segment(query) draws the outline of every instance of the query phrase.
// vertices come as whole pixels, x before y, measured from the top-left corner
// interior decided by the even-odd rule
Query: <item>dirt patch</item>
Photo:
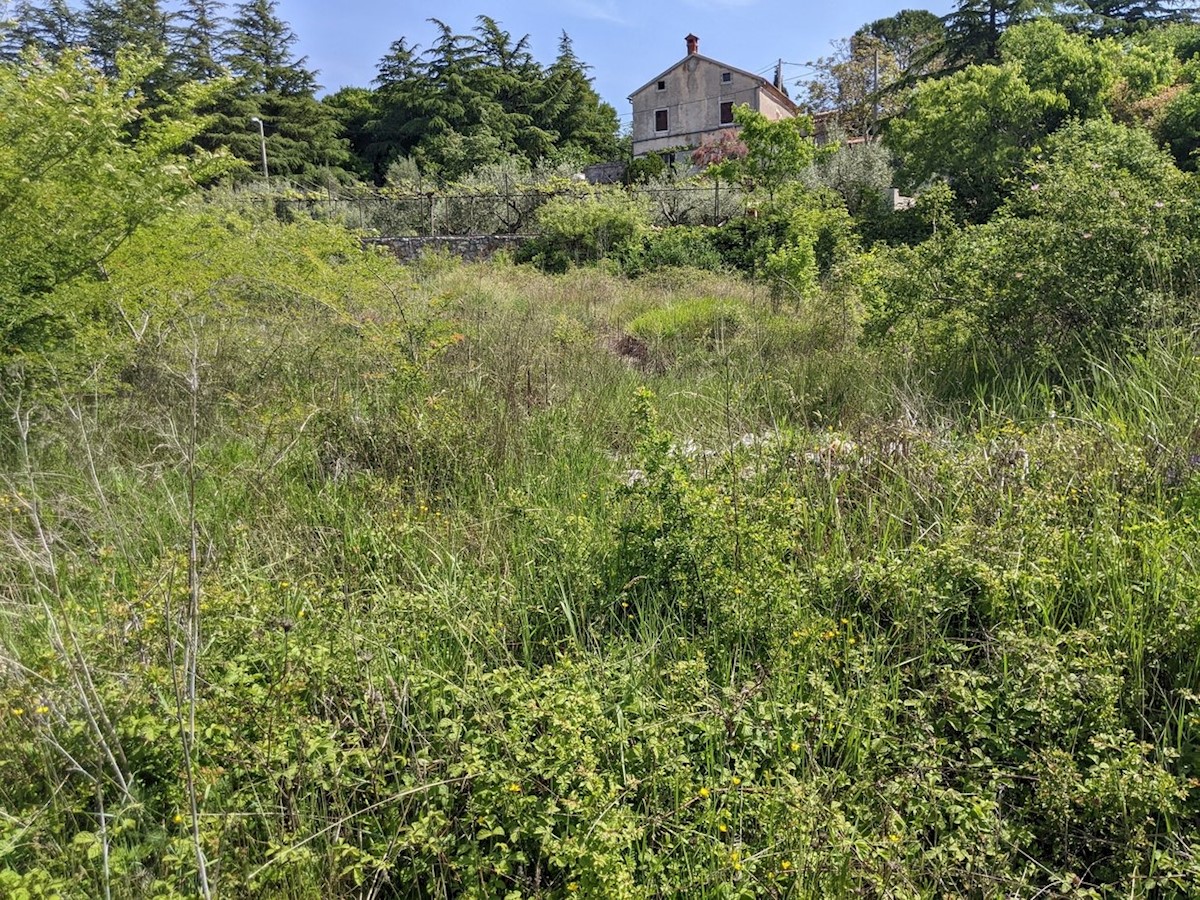
[[[660,374],[666,370],[666,362],[643,341],[630,334],[623,333],[607,336],[604,341],[605,348],[619,357],[626,364],[642,373]]]

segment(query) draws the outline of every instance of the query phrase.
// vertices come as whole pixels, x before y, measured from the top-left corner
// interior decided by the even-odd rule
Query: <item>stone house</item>
[[[772,121],[795,116],[798,109],[780,88],[762,77],[699,54],[699,38],[692,33],[686,37],[687,55],[631,94],[629,98],[633,108],[632,137],[634,158],[653,153],[669,154],[675,150],[696,148],[708,135],[733,127],[733,106],[746,104]]]

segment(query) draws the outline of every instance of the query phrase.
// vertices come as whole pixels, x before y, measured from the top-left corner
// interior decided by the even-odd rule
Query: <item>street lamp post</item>
[[[251,117],[251,121],[257,124],[260,136],[261,163],[264,180],[269,181],[266,144],[265,139],[264,123],[258,116]]]

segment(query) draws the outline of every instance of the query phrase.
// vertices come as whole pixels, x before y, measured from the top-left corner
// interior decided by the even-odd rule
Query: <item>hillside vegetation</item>
[[[192,896],[200,846],[209,890],[222,896],[883,896],[1018,896],[1048,887],[1077,895],[1189,896],[1197,890],[1198,587],[1200,365],[1187,335],[1164,334],[1113,364],[1090,360],[1080,381],[1015,377],[986,399],[949,406],[897,381],[895,361],[843,339],[817,308],[774,313],[767,293],[739,280],[684,270],[632,281],[591,269],[553,277],[502,264],[467,266],[432,259],[410,271],[367,253],[336,227],[252,221],[212,208],[186,213],[123,248],[99,291],[143,302],[122,353],[99,356],[80,390],[10,396],[3,500],[4,560],[1,879],[9,896]]]
[[[1010,26],[984,59],[915,86],[885,145],[816,149],[804,121],[769,123],[739,108],[741,132],[698,183],[734,194],[739,208],[711,227],[639,189],[547,190],[534,238],[515,253],[472,265],[432,253],[403,266],[339,222],[297,214],[279,193],[202,187],[231,172],[227,155],[196,151],[214,86],[185,88],[148,113],[137,60],[106,76],[77,52],[0,64],[0,857],[0,896],[18,898],[447,898],[1196,897],[1200,891],[1200,363],[1195,323],[1200,196],[1192,158],[1167,140],[1157,114],[1192,92],[1197,30],[1179,25],[1119,41],[1040,20]],[[922,184],[913,209],[889,212],[877,200],[895,164]]]

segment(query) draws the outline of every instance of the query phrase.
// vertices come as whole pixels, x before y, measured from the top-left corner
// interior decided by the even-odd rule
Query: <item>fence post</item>
[[[714,207],[712,224],[715,226],[719,224],[719,178],[714,178]]]

